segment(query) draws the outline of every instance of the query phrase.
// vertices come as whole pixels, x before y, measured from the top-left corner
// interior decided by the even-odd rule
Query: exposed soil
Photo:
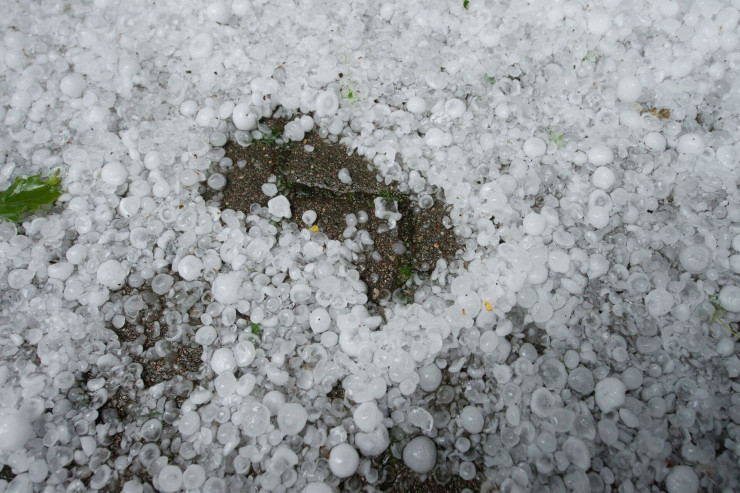
[[[365,211],[369,217],[367,223],[357,225],[357,229],[367,230],[375,244],[358,258],[356,264],[362,279],[368,287],[368,295],[373,301],[384,302],[397,290],[397,295],[408,296],[413,293],[410,280],[414,273],[422,274],[433,269],[438,259],[453,257],[458,247],[457,240],[452,230],[445,227],[442,221],[448,212],[444,203],[437,201],[430,209],[420,209],[412,198],[393,187],[380,184],[371,165],[360,156],[350,153],[345,146],[324,140],[314,133],[309,133],[302,142],[281,143],[275,138],[280,135],[286,122],[280,119],[271,119],[262,123],[270,129],[266,139],[254,140],[247,148],[230,141],[226,147],[226,155],[235,164],[227,176],[228,183],[223,192],[221,206],[248,213],[253,203],[265,207],[269,199],[261,190],[263,184],[272,180],[291,203],[292,220],[302,226],[301,217],[306,210],[314,210],[317,214],[316,226],[331,239],[342,240],[347,226],[344,218],[349,214]],[[402,217],[395,228],[379,233],[385,222],[375,216],[374,200],[377,196],[395,202]],[[346,167],[352,180],[349,185],[338,179],[338,171]],[[406,252],[399,254],[394,252],[393,245],[399,242],[404,245]]]

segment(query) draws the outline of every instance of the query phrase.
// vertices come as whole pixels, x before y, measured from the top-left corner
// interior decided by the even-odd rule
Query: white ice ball
[[[403,458],[404,462],[410,469],[419,474],[424,474],[430,472],[434,467],[436,463],[436,447],[433,441],[427,437],[423,436],[419,436],[408,442],[404,448],[403,453]]]
[[[524,142],[523,149],[524,153],[529,157],[539,157],[545,154],[547,147],[546,143],[541,138],[537,137],[531,137]]]
[[[97,271],[97,279],[99,283],[111,290],[117,290],[123,288],[128,271],[128,268],[120,262],[116,260],[110,259],[100,264]]]
[[[160,492],[173,493],[181,489],[183,482],[183,474],[181,469],[175,465],[167,465],[161,469],[157,477]]]
[[[338,111],[339,103],[337,96],[333,91],[321,91],[316,98],[316,114],[318,117],[333,116]]]
[[[329,465],[331,470],[334,475],[340,478],[345,478],[353,475],[356,471],[359,464],[359,454],[349,443],[343,443],[332,448],[329,457]]]
[[[329,329],[331,322],[331,318],[327,310],[322,307],[319,307],[312,311],[309,317],[309,322],[312,330],[317,334],[325,331]]]
[[[234,272],[226,274],[219,274],[212,283],[212,293],[216,301],[224,305],[229,305],[235,303],[239,300],[238,291],[241,285],[242,279],[240,274]]]
[[[353,419],[360,430],[364,432],[370,432],[374,430],[378,424],[382,421],[383,417],[377,405],[374,401],[368,401],[358,406],[353,412]]]
[[[626,397],[626,386],[622,381],[614,377],[607,377],[596,384],[595,389],[595,402],[602,412],[607,413],[620,407],[625,403]]]
[[[72,73],[63,77],[60,83],[60,90],[65,95],[72,98],[77,98],[81,97],[87,85],[83,76],[76,73]]]
[[[104,165],[101,171],[101,178],[106,184],[117,187],[125,182],[128,175],[127,169],[120,162],[111,162]]]
[[[642,87],[636,76],[625,76],[618,82],[617,95],[619,99],[625,102],[630,103],[637,101],[641,95]]]
[[[258,119],[255,114],[251,112],[251,108],[249,104],[245,103],[240,103],[235,106],[232,112],[232,119],[235,126],[238,130],[244,130],[242,131],[252,130],[257,124]]]
[[[613,171],[608,167],[604,166],[599,166],[594,172],[592,176],[592,183],[594,186],[603,190],[609,190],[615,182],[615,175]]]
[[[610,148],[602,144],[600,144],[593,147],[587,151],[587,155],[589,162],[597,166],[601,166],[606,165],[613,162],[613,153]]]
[[[34,436],[33,430],[26,416],[14,411],[5,410],[0,412],[0,450],[13,451],[19,450],[23,448],[28,440]]]
[[[612,24],[611,17],[604,12],[600,11],[593,11],[588,19],[587,25],[588,29],[592,34],[601,35],[605,34],[609,29]]]
[[[700,485],[698,476],[693,469],[687,466],[674,466],[666,477],[665,482],[667,493],[698,493]]]
[[[419,382],[419,387],[426,392],[433,392],[438,388],[442,380],[442,373],[438,366],[434,364],[430,364],[423,367],[418,370]]]
[[[302,493],[333,493],[333,489],[325,483],[321,482],[311,482],[306,485],[302,491]]]
[[[268,208],[270,214],[279,218],[291,218],[292,216],[289,200],[283,195],[279,195],[274,197],[268,201]]]
[[[524,232],[529,235],[534,236],[538,236],[542,234],[546,228],[547,222],[545,218],[540,214],[534,212],[530,212],[524,217],[523,224]]]
[[[484,419],[483,414],[480,408],[475,406],[466,406],[461,411],[459,416],[463,427],[466,431],[472,434],[478,434],[483,430],[484,424]]]
[[[307,412],[302,404],[294,403],[288,403],[280,407],[278,411],[277,420],[280,430],[288,435],[295,435],[301,432],[305,426],[307,421]]]
[[[414,114],[421,114],[427,111],[427,105],[424,99],[420,97],[416,96],[411,96],[406,103],[406,109],[410,112]]]
[[[733,285],[727,285],[720,290],[719,297],[719,301],[721,305],[725,310],[733,312],[740,312],[740,288]]]
[[[704,139],[697,134],[690,133],[682,135],[678,140],[677,151],[680,153],[692,155],[700,155],[704,150],[705,146]]]
[[[227,371],[232,371],[236,369],[237,363],[232,350],[228,348],[220,348],[215,350],[211,358],[211,366],[214,372],[219,375]]]
[[[203,262],[197,257],[193,255],[187,255],[180,260],[178,264],[178,273],[184,280],[191,281],[200,277],[203,267]]]

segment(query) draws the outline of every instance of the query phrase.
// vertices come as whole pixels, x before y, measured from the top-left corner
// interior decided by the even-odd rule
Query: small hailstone
[[[203,262],[197,257],[193,255],[187,255],[180,260],[178,264],[178,273],[185,281],[191,281],[200,277],[203,267]]]
[[[118,186],[124,183],[129,174],[127,170],[120,162],[111,162],[104,165],[101,171],[101,179],[107,184],[113,186]]]
[[[733,285],[727,285],[720,290],[719,299],[720,304],[725,310],[733,312],[740,312],[740,288]]]
[[[601,166],[606,165],[613,162],[613,153],[611,149],[605,145],[599,144],[589,149],[586,154],[589,162],[597,166]]]
[[[159,490],[168,493],[172,493],[180,490],[183,483],[183,474],[181,469],[175,465],[168,465],[162,468],[157,476],[157,481],[159,485]]]
[[[701,155],[705,147],[704,139],[697,134],[689,133],[681,136],[678,140],[676,148],[679,153],[693,155]]]
[[[537,137],[531,137],[525,141],[523,148],[525,154],[529,157],[539,157],[544,155],[547,148],[547,144],[541,138]]]
[[[465,406],[460,413],[460,418],[463,428],[468,432],[472,434],[478,434],[483,430],[484,422],[484,418],[480,408],[473,406]]]
[[[268,201],[268,208],[270,214],[279,218],[291,218],[292,216],[289,199],[282,195],[278,195]]]
[[[323,482],[311,482],[306,485],[303,489],[301,493],[333,493],[333,490],[331,486]]]
[[[406,109],[410,112],[414,114],[421,114],[427,111],[427,105],[425,101],[421,97],[415,96],[411,96],[406,103]]]
[[[464,102],[457,98],[451,98],[444,104],[445,111],[449,117],[454,119],[459,118],[464,115],[466,110],[466,106]]]
[[[329,329],[331,322],[331,318],[327,310],[321,307],[318,307],[310,314],[309,318],[309,322],[310,326],[314,333],[321,333]]]
[[[0,413],[0,450],[10,451],[14,451],[22,449],[28,440],[34,436],[34,432],[26,416],[14,411],[4,411]]]
[[[626,397],[626,386],[620,379],[613,377],[607,377],[596,384],[595,389],[595,402],[602,412],[607,413],[620,407],[625,403]]]
[[[338,174],[338,178],[342,183],[346,184],[350,184],[352,183],[352,179],[349,172],[347,168],[343,168],[339,170]]]
[[[339,107],[339,102],[336,94],[332,91],[321,91],[316,98],[316,116],[320,117],[329,116],[333,116],[337,111]]]
[[[665,478],[666,491],[669,493],[698,493],[700,486],[699,478],[692,468],[685,466],[674,466]]]
[[[594,186],[603,190],[609,190],[615,182],[615,175],[613,171],[609,168],[605,166],[599,166],[594,172],[592,176],[592,183]]]
[[[703,245],[691,245],[684,248],[679,255],[679,260],[683,268],[688,272],[692,274],[700,274],[706,272],[711,263],[712,255],[709,249]]]
[[[636,76],[625,76],[619,81],[617,89],[617,95],[619,99],[625,102],[630,103],[637,101],[641,95],[642,87]]]
[[[252,114],[250,105],[246,103],[240,103],[235,106],[232,112],[232,120],[236,128],[243,131],[252,130],[257,124],[258,118],[253,112]]]
[[[605,34],[610,28],[612,24],[612,20],[605,12],[599,11],[592,11],[588,19],[587,25],[588,29],[592,34],[601,35]]]
[[[305,225],[310,226],[314,224],[317,218],[317,214],[315,211],[311,210],[306,210],[302,215],[302,220]]]
[[[241,287],[242,278],[240,274],[234,272],[230,273],[217,275],[212,284],[212,288],[211,288],[214,299],[223,305],[228,305],[236,303],[239,299],[238,292],[240,285]]]
[[[530,212],[525,217],[523,223],[524,232],[529,235],[534,236],[538,236],[542,234],[547,226],[547,222],[544,216],[534,212]]]
[[[120,289],[124,286],[125,280],[128,274],[128,268],[124,266],[121,262],[111,259],[100,264],[97,271],[97,278],[98,282],[109,289],[114,290]]]
[[[645,296],[645,302],[644,302],[648,312],[651,316],[658,317],[665,315],[670,312],[670,311],[674,305],[674,300],[672,295],[667,290],[660,288],[653,290]]]
[[[221,2],[213,2],[208,4],[206,8],[206,14],[208,18],[215,22],[222,24],[227,23],[229,18],[229,12],[228,8],[226,4]]]
[[[248,14],[252,9],[250,0],[234,0],[231,6],[232,11],[237,17],[242,17]]]
[[[377,405],[374,401],[368,401],[358,406],[353,412],[353,419],[360,430],[364,432],[372,432],[382,420],[383,417]]]
[[[434,364],[430,364],[418,369],[419,383],[420,388],[426,392],[433,392],[438,388],[442,380],[442,371]]]
[[[452,135],[438,128],[434,127],[427,131],[425,138],[425,142],[428,146],[433,147],[444,147],[449,146],[452,142]]]
[[[60,90],[65,95],[72,98],[80,98],[82,95],[87,85],[83,76],[76,73],[72,73],[63,77],[60,83]]]
[[[278,411],[277,418],[278,425],[281,431],[287,435],[295,435],[301,432],[305,426],[307,421],[307,412],[301,404],[293,403],[289,403],[281,406]]]
[[[644,136],[644,141],[645,145],[652,151],[658,153],[663,152],[666,148],[666,139],[661,133],[657,132],[650,132]]]
[[[331,449],[329,457],[329,465],[331,470],[334,475],[340,478],[345,478],[350,476],[355,473],[359,464],[359,454],[349,443],[341,443]]]
[[[220,348],[215,350],[211,358],[211,366],[214,372],[218,375],[227,371],[233,371],[237,365],[234,355],[231,349],[227,348]]]
[[[418,474],[425,474],[431,471],[434,467],[436,463],[436,447],[433,441],[427,437],[420,436],[413,439],[407,443],[403,450],[403,458],[405,465]]]

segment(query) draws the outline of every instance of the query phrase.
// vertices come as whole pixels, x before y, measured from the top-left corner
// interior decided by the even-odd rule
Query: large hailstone
[[[595,391],[595,402],[602,412],[607,413],[620,407],[625,403],[626,397],[626,386],[622,381],[614,377],[607,377],[596,384]]]
[[[241,286],[242,278],[238,273],[233,272],[226,274],[219,274],[212,283],[212,293],[216,301],[224,305],[228,305],[236,303],[239,299],[238,294],[239,287]]]

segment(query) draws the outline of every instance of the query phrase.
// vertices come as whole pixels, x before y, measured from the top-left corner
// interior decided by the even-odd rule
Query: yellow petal
[[[486,301],[484,303],[486,311],[492,311],[492,304],[490,302]]]
[[[319,231],[319,227],[316,225],[314,225],[310,227],[310,230],[314,232]]]

